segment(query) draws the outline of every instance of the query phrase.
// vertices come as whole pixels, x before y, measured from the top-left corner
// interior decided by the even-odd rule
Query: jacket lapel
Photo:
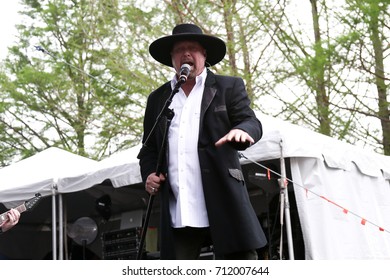
[[[209,107],[216,94],[217,90],[215,86],[215,77],[213,73],[211,71],[207,70],[208,72],[207,77],[205,82],[205,86],[202,100],[201,105],[200,120],[200,124],[199,131],[202,131],[203,129],[204,117],[205,113]]]

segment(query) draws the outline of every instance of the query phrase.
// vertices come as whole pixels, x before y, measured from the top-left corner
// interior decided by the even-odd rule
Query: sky
[[[11,45],[13,42],[16,34],[16,30],[15,25],[20,21],[20,17],[17,12],[20,6],[19,0],[11,0],[1,7],[0,12],[0,43],[0,60],[4,59],[7,54],[7,47]]]

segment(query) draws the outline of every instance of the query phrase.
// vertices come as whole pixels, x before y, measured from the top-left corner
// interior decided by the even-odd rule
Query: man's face
[[[189,64],[191,66],[191,70],[190,74],[188,78],[193,79],[197,76],[203,72],[205,66],[206,56],[206,51],[201,44],[195,41],[181,41],[176,43],[175,43],[171,51],[172,63],[177,73],[181,72],[180,71],[181,65],[185,64]]]

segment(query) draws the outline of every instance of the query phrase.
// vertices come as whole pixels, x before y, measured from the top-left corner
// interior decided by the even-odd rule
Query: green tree
[[[135,1],[98,0],[80,1],[44,1],[24,0],[25,23],[17,26],[20,36],[18,44],[10,48],[10,54],[4,63],[0,78],[0,83],[2,95],[0,123],[2,127],[1,161],[4,166],[9,159],[24,157],[51,146],[57,146],[84,156],[98,159],[118,150],[131,146],[141,138],[142,112],[146,97],[151,88],[146,57],[145,36],[150,35],[151,26],[148,21],[155,10],[144,12],[135,5]]]
[[[139,141],[142,133],[142,115],[148,94],[171,77],[173,70],[156,62],[148,54],[148,46],[155,39],[169,34],[175,24],[189,22],[199,25],[205,32],[224,39],[227,45],[227,55],[221,63],[212,67],[216,73],[243,76],[254,108],[277,117],[297,123],[327,135],[353,143],[363,143],[389,154],[388,74],[384,66],[388,64],[389,2],[384,0],[354,0],[336,1],[314,0],[199,0],[195,1],[181,0],[148,1],[132,0],[56,0],[48,1],[24,0],[26,21],[18,26],[20,41],[13,47],[0,72],[1,99],[0,104],[1,150],[0,162],[3,166],[16,157],[24,157],[50,146],[56,146],[97,159],[130,146]],[[33,46],[40,46],[42,51]]]
[[[343,23],[345,27],[345,36],[340,40],[340,44],[344,50],[342,53],[346,68],[353,69],[355,74],[353,78],[354,87],[346,94],[351,101],[342,108],[358,115],[356,122],[356,138],[361,139],[380,150],[386,155],[390,155],[390,117],[388,97],[389,87],[389,70],[385,67],[389,64],[390,44],[389,46],[390,28],[390,17],[389,12],[390,2],[385,0],[347,0],[345,12],[339,14],[339,21]]]
[[[322,133],[354,144],[367,145],[388,155],[388,105],[386,100],[387,82],[385,67],[387,59],[389,30],[388,1],[327,1],[321,0],[299,1],[254,1],[250,5],[262,26],[262,32],[266,32],[272,40],[269,53],[275,53],[275,57],[279,58],[279,62],[265,71],[270,85],[268,89],[269,95],[279,102],[272,114],[305,126]],[[307,17],[295,15],[302,10],[306,11]],[[372,88],[377,88],[377,97],[371,95]],[[372,119],[380,120],[381,124],[377,125]],[[370,121],[361,116],[371,116]],[[378,131],[378,126],[382,126],[382,131]],[[383,133],[383,140],[379,137]],[[377,105],[373,100],[377,100]]]

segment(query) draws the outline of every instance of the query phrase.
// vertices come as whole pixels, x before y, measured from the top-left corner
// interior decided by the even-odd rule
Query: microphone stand
[[[167,138],[169,127],[174,116],[174,113],[172,109],[169,109],[169,107],[172,102],[173,97],[179,90],[182,84],[186,82],[186,78],[184,79],[180,78],[177,82],[175,86],[170,95],[166,101],[153,126],[143,145],[146,146],[149,139],[153,134],[155,132],[156,128],[163,116],[167,117],[166,118],[166,125],[164,130],[163,139],[159,153],[158,158],[156,170],[156,175],[158,176],[160,175],[163,162],[164,155],[166,150]],[[149,195],[149,199],[145,216],[144,222],[142,228],[140,241],[137,256],[137,260],[141,260],[143,253],[144,249],[144,245],[147,229],[149,222],[155,195]]]

